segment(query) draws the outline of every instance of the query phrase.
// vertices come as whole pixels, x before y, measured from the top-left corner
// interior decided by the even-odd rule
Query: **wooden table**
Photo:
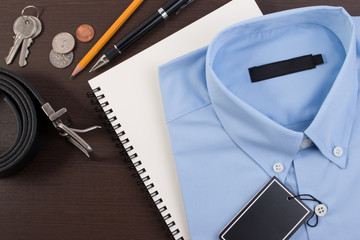
[[[162,224],[154,213],[155,209],[149,207],[150,201],[144,199],[144,194],[136,184],[129,171],[105,130],[98,130],[82,135],[97,153],[94,161],[90,160],[82,153],[59,136],[49,122],[45,145],[36,158],[27,168],[13,176],[0,179],[0,239],[9,240],[34,239],[34,240],[95,239],[168,239],[167,232],[162,229]],[[63,107],[67,108],[75,129],[102,124],[85,94],[90,90],[87,81],[102,72],[146,48],[228,2],[228,0],[198,0],[176,17],[170,19],[134,45],[118,59],[94,74],[83,72],[72,81],[68,79],[76,64],[125,8],[130,4],[131,0],[108,0],[104,1],[86,0],[33,0],[30,4],[41,8],[41,20],[43,24],[43,32],[34,42],[30,49],[27,67],[19,68],[16,58],[14,63],[8,66],[1,59],[0,66],[11,70],[21,75],[36,87],[45,99],[57,110]],[[56,69],[48,62],[52,39],[58,32],[69,32],[75,35],[76,27],[85,23],[92,25],[96,32],[95,39],[88,43],[76,42],[74,63],[69,67],[64,69]],[[12,25],[22,9],[30,3],[24,0],[1,0],[0,5],[0,56],[5,57],[13,41]],[[356,0],[337,1],[323,0],[256,0],[264,14],[287,9],[311,5],[343,5],[351,15],[360,15],[360,1]],[[168,0],[152,0],[144,2],[131,18],[107,45],[107,49]],[[16,133],[13,114],[4,102],[0,101],[0,152],[5,151],[13,141]]]

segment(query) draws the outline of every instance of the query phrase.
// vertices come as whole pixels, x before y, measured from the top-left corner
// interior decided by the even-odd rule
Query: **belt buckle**
[[[70,142],[83,152],[87,157],[90,157],[90,155],[93,151],[90,145],[77,134],[78,133],[85,133],[91,131],[95,129],[102,128],[99,126],[94,126],[83,130],[71,128],[65,125],[61,119],[59,118],[62,116],[67,112],[67,108],[62,108],[59,110],[55,112],[55,111],[49,103],[45,103],[42,107],[43,110],[49,119],[57,130],[60,136],[64,137]]]

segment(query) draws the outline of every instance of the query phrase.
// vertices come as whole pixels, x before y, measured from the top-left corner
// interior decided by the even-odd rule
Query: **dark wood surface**
[[[0,179],[0,239],[10,240],[31,239],[77,239],[167,239],[167,232],[162,229],[162,224],[154,213],[155,209],[149,208],[151,202],[144,199],[144,194],[136,184],[122,157],[115,149],[105,130],[98,130],[82,135],[96,152],[96,158],[91,160],[59,136],[49,122],[46,141],[41,151],[32,163],[22,171],[12,176]],[[87,81],[98,74],[128,58],[226,3],[229,0],[198,0],[176,17],[170,19],[134,45],[119,58],[100,71],[93,74],[84,71],[72,81],[68,79],[76,64],[129,4],[132,0],[107,0],[103,1],[87,0],[34,0],[30,2],[23,0],[1,0],[0,5],[0,56],[4,58],[13,42],[12,24],[26,5],[35,5],[41,9],[41,20],[43,24],[43,32],[34,42],[30,49],[27,66],[23,68],[18,67],[18,56],[13,64],[7,66],[1,59],[0,66],[11,70],[21,75],[37,88],[44,98],[57,110],[66,107],[73,122],[73,127],[80,128],[102,124],[85,94],[90,90]],[[64,69],[56,69],[48,62],[52,39],[58,32],[68,32],[74,35],[77,27],[85,23],[92,25],[96,32],[95,39],[88,43],[76,42],[74,63],[69,67]],[[337,1],[315,0],[256,0],[264,14],[292,8],[313,5],[342,5],[353,15],[360,15],[360,1],[356,0]],[[139,24],[167,0],[145,1],[124,26],[107,45],[106,49]],[[5,151],[13,141],[16,131],[13,115],[5,103],[0,100],[0,152]]]

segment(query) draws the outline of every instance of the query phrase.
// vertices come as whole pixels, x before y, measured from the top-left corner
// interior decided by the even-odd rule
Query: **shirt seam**
[[[289,129],[289,126],[300,124],[302,124],[307,122],[311,122],[315,119],[313,118],[312,118],[308,120],[303,120],[296,122],[287,124],[280,122],[274,121],[274,120],[270,118],[272,120],[278,124],[288,129]],[[302,133],[305,131],[299,131],[297,132],[302,132]],[[264,114],[263,114],[263,115],[267,116]]]
[[[212,104],[213,103],[208,103],[206,104],[196,108],[184,113],[184,114],[178,116],[173,119],[172,119],[168,121],[167,120],[167,124],[169,124],[187,115],[200,109],[208,106]]]

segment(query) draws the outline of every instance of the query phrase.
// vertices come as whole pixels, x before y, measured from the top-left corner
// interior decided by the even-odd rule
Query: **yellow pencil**
[[[101,49],[111,38],[115,33],[125,22],[132,14],[138,7],[143,1],[144,0],[134,0],[128,7],[106,32],[98,41],[92,48],[78,64],[74,70],[70,77],[70,79],[72,79],[87,66],[87,65],[95,56]]]

